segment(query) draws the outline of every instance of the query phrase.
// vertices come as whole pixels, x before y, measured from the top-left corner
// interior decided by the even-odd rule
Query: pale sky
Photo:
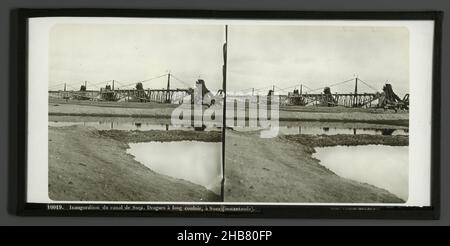
[[[200,77],[206,81],[209,88],[222,88],[222,74],[221,70],[222,62],[223,28],[219,26],[167,25],[138,24],[134,25],[102,24],[89,25],[83,24],[72,25],[60,24],[52,28],[50,40],[50,87],[63,82],[79,84],[84,81],[95,83],[112,79],[128,84],[159,76],[165,74],[169,71],[175,76],[193,86],[196,80]],[[144,88],[166,88],[167,76],[144,84]],[[184,84],[172,79],[172,87],[187,88]],[[115,87],[121,87],[117,83]]]
[[[402,95],[409,90],[409,34],[407,28],[382,27],[378,28],[370,27],[350,27],[284,26],[238,26],[229,28],[229,79],[228,88],[256,87],[256,88],[274,84],[282,89],[300,83],[314,89],[341,82],[353,78],[355,74],[361,79],[381,91],[382,87],[386,80],[392,84],[395,91],[401,91]],[[332,92],[351,92],[354,88],[354,82],[332,88]],[[361,91],[371,92],[372,90],[363,85],[358,85]]]
[[[291,87],[301,84],[313,89],[322,87],[350,79],[356,74],[363,80],[380,91],[386,81],[392,84],[395,91],[402,96],[409,91],[409,34],[407,28],[395,27],[340,27],[296,26],[242,26],[234,25],[229,27],[228,60],[228,91],[237,91],[248,88],[259,88],[275,85],[279,88]],[[90,84],[113,79],[123,84],[128,84],[165,74],[169,71],[178,78],[193,86],[196,79],[201,78],[205,80],[208,88],[217,89],[222,87],[222,45],[224,41],[224,29],[222,25],[142,24],[127,25],[109,24],[60,24],[53,27],[50,36],[50,78],[49,85],[52,90],[57,85],[65,82],[78,88],[82,81],[88,81],[88,90]],[[165,88],[167,78],[163,77],[144,84],[145,88]],[[353,92],[354,83],[349,83],[332,88],[332,92]],[[186,88],[184,84],[172,79],[172,87]],[[363,92],[374,92],[360,83],[359,90]],[[120,84],[115,85],[120,88]]]

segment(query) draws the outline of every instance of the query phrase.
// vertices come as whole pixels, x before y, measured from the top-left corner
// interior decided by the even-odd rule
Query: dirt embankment
[[[81,200],[100,201],[217,201],[218,197],[203,187],[195,184],[156,173],[134,160],[133,156],[126,154],[127,142],[199,140],[200,141],[217,142],[221,141],[221,132],[181,131],[100,131],[90,128],[73,126],[59,128],[49,126],[49,195],[52,200],[77,201]],[[225,202],[279,202],[394,203],[402,203],[403,201],[387,191],[373,186],[342,178],[320,165],[318,160],[311,156],[313,146],[330,146],[343,141],[350,145],[359,144],[373,144],[390,141],[392,145],[407,145],[407,136],[373,136],[361,138],[357,136],[283,136],[273,139],[261,139],[258,132],[238,132],[228,130],[226,137],[226,175]]]
[[[139,107],[127,107],[116,105],[100,105],[96,104],[92,105],[84,104],[55,104],[51,103],[49,106],[49,115],[54,116],[88,116],[111,117],[133,117],[137,118],[141,117],[156,118],[163,118],[167,119],[171,117],[173,109],[172,105],[168,105],[163,107],[150,106],[150,103],[148,108]]]
[[[124,150],[129,147],[122,139],[118,140],[101,133],[95,129],[74,126],[58,128],[49,127],[49,198],[56,201],[198,201],[216,201],[220,198],[212,192],[207,190],[202,186],[156,173],[138,162]]]
[[[379,188],[340,177],[328,169],[320,165],[318,160],[311,157],[311,147],[296,141],[287,141],[282,137],[271,139],[262,139],[257,132],[245,132],[227,131],[225,144],[226,174],[225,201],[230,202],[291,202],[342,203],[404,203],[401,199],[385,190]]]
[[[113,117],[157,118],[162,119],[170,119],[173,110],[180,105],[170,104],[143,103],[108,102],[72,101],[67,102],[49,102],[49,115],[54,116],[88,116]],[[363,109],[357,108],[329,107],[281,107],[279,114],[279,121],[317,121],[340,122],[359,122],[385,124],[404,126],[409,124],[409,112],[400,112],[386,111],[378,109]],[[227,118],[235,118],[235,115],[227,114]]]

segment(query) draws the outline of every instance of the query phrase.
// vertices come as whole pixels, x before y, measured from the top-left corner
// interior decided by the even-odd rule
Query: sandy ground
[[[216,142],[221,141],[221,132],[181,131],[101,131],[91,128],[73,126],[71,127],[49,127],[49,194],[51,199],[71,201],[85,200],[96,201],[217,201],[218,197],[213,193],[198,185],[156,173],[136,161],[125,152],[129,142],[194,140]],[[318,160],[312,157],[313,147],[320,146],[371,144],[408,145],[408,136],[349,136],[300,136],[296,135],[282,136],[272,139],[261,139],[258,132],[239,132],[228,130],[226,136],[226,178],[225,201],[232,202],[324,202],[399,203],[404,202],[387,191],[373,186],[342,178],[320,165]],[[49,103],[49,117],[63,121],[74,117],[95,119],[118,118],[125,120],[132,118],[150,118],[165,122],[169,119],[172,111],[177,105],[149,103],[133,103],[89,102],[83,101],[75,102],[54,101]],[[314,122],[341,125],[349,124],[386,126],[395,125],[400,128],[408,127],[408,112],[394,113],[390,111],[377,110],[316,107],[281,107],[280,118],[285,124],[305,124],[303,122]]]
[[[49,127],[49,198],[56,201],[190,201],[215,201],[219,198],[213,193],[198,185],[185,181],[158,174],[134,160],[132,155],[126,154],[127,144],[102,135],[96,129],[73,126],[60,128]]]
[[[70,127],[49,127],[49,197],[54,200],[76,201],[80,200],[103,201],[217,201],[218,197],[201,186],[156,173],[134,160],[132,156],[125,152],[129,142],[193,140],[215,142],[221,141],[221,132],[171,131],[101,131],[91,128],[74,126]],[[313,146],[321,142],[316,139],[329,138],[332,144],[334,136],[309,136],[310,139],[302,140],[297,136],[283,136],[273,139],[261,139],[256,132],[244,132],[227,131],[226,146],[226,176],[225,201],[238,202],[395,202],[403,201],[386,191],[372,186],[341,178],[319,164],[318,160],[312,158]],[[363,144],[381,141],[387,136],[371,136],[372,140]],[[404,136],[392,137],[399,144],[406,144]]]
[[[401,146],[409,146],[409,136],[405,135],[388,136],[384,135],[366,135],[362,134],[360,135],[291,135],[281,136],[280,139],[284,139],[300,144],[311,147],[329,147],[341,145],[342,146],[371,145],[378,145]]]
[[[189,140],[193,141],[212,142],[221,142],[222,136],[222,131],[185,131],[181,130],[161,131],[156,130],[144,131],[130,131],[110,130],[105,131],[99,131],[99,134],[105,137],[108,137],[124,143],[133,143],[142,142],[157,141],[161,142],[180,141],[185,141]]]
[[[245,133],[233,131],[227,131],[225,144],[226,176],[225,201],[232,202],[246,202],[250,201],[265,202],[307,202],[348,203],[403,203],[403,201],[387,191],[373,186],[342,178],[338,176],[328,169],[320,165],[318,160],[312,157],[313,147],[294,141],[287,141],[282,137],[271,139],[260,139],[258,133],[252,132]]]
[[[164,107],[157,107],[149,103],[148,108],[126,107],[120,107],[108,105],[100,105],[94,106],[82,104],[70,104],[51,103],[49,106],[49,115],[54,115],[59,116],[63,115],[70,116],[105,116],[112,117],[110,116],[121,117],[142,117],[165,118],[170,118],[172,112],[174,108],[172,105],[167,105]]]

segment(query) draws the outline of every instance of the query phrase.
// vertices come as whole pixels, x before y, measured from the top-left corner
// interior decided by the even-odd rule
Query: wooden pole
[[[354,101],[354,107],[358,106],[357,105],[357,101],[358,85],[358,77],[355,77],[355,83],[354,98],[355,96]]]
[[[170,97],[169,93],[170,89],[170,76],[171,78],[170,71],[168,74],[167,87],[166,103],[170,103]]]
[[[223,91],[226,92],[226,88],[227,70],[227,57],[228,35],[228,25],[225,25],[225,42],[223,46],[223,66],[222,70],[223,74],[223,81],[222,85],[223,87]],[[225,93],[224,97],[223,116],[222,140],[223,140],[222,148],[222,152],[225,153],[225,137],[226,115],[226,93]],[[222,170],[221,191],[221,200],[225,202],[225,176],[226,178],[225,169],[225,161],[223,157],[222,159]]]

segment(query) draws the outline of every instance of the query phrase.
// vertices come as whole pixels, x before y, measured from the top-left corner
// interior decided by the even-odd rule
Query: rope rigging
[[[358,78],[359,82],[360,81],[368,87],[376,92],[378,91],[378,90],[371,86],[369,84],[362,80]]]
[[[180,79],[176,76],[171,73],[172,74],[170,74],[172,78],[173,78],[177,81],[188,87],[188,88],[192,86],[188,85],[190,84]]]
[[[136,82],[134,82],[127,84],[123,85],[122,83],[122,87],[126,87],[125,88],[130,86],[134,86],[138,83],[142,83],[143,84],[154,80],[157,79],[167,76],[169,74],[165,74],[158,76],[154,77],[144,80]]]
[[[308,91],[311,92],[325,89],[327,87],[331,87],[329,88],[336,86],[347,83],[355,80],[353,78],[345,81],[344,81],[336,83],[326,86],[318,88],[316,88]]]
[[[252,92],[257,94],[262,91],[274,88],[279,91],[286,92],[290,92],[294,87],[294,89],[302,87],[309,93],[325,89],[327,87],[333,87],[337,86],[351,82],[355,82],[355,77],[347,80],[335,83],[325,86],[312,89],[306,85],[298,83],[284,88],[275,85],[271,85],[257,88],[247,88],[235,91],[232,93],[247,93]],[[61,86],[65,85],[67,89],[68,88],[75,90],[79,90],[78,86],[87,83],[87,87],[92,86],[96,88],[102,88],[102,84],[108,83],[113,81],[119,85],[120,85],[120,88],[126,88],[132,86],[134,87],[137,83],[147,83],[164,77],[169,76],[169,73],[167,73],[162,75],[139,81],[138,82],[126,83],[122,81],[112,80],[107,80],[95,83],[90,83],[87,81],[83,81],[76,83],[60,83],[53,85],[49,86],[49,89],[56,89]],[[188,88],[192,88],[191,84],[181,79],[176,75],[170,73],[171,78],[175,81],[180,83]],[[367,82],[357,77],[356,80],[360,82],[375,92],[379,91]]]
[[[58,88],[56,87],[61,86],[65,84],[66,83],[60,83],[55,85],[49,86],[49,90],[51,88]]]

